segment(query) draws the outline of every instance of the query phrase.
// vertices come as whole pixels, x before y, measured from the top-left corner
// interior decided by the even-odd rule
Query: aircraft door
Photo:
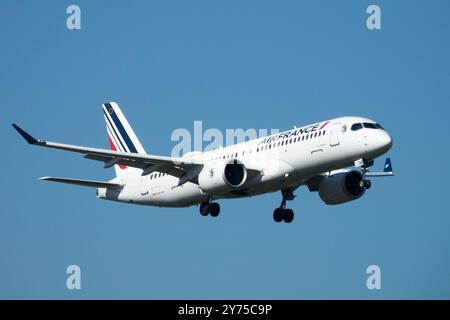
[[[149,192],[149,181],[150,183],[149,175],[145,175],[147,176],[141,176],[140,183],[140,188],[142,197],[143,196],[148,194]]]
[[[340,143],[340,131],[341,123],[335,123],[331,126],[330,131],[330,145],[331,147],[335,147],[339,145]]]

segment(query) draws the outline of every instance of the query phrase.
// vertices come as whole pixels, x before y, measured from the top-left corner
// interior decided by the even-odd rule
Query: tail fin
[[[111,150],[123,152],[146,154],[146,153],[135,133],[119,107],[116,102],[109,102],[104,104],[103,105],[103,110],[109,142]],[[141,169],[133,168],[120,165],[115,165],[116,176],[122,176],[133,171],[142,171]]]
[[[392,160],[388,157],[389,158],[386,158],[384,169],[383,171],[386,172],[393,172],[391,161]]]

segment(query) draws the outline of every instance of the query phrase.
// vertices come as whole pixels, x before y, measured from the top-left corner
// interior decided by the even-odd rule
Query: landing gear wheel
[[[280,208],[278,208],[274,210],[273,217],[274,221],[278,223],[282,221],[283,221],[284,213],[282,209]]]
[[[284,211],[284,221],[287,223],[291,223],[293,221],[294,217],[294,213],[292,209],[287,209],[285,210]]]
[[[202,202],[199,209],[201,215],[203,216],[207,216],[209,213],[210,207],[210,203],[208,202]]]
[[[364,180],[364,188],[366,189],[370,189],[371,187],[371,181],[369,180]]]
[[[209,212],[212,217],[217,217],[219,215],[220,211],[220,205],[218,203],[214,202],[215,203],[211,203],[209,207]]]
[[[292,209],[286,209],[286,202],[289,201],[294,200],[295,196],[293,193],[296,188],[286,188],[288,189],[283,189],[281,190],[282,196],[282,200],[280,206],[274,210],[273,217],[274,221],[278,223],[282,221],[286,223],[290,223],[293,221],[294,217],[294,213]]]

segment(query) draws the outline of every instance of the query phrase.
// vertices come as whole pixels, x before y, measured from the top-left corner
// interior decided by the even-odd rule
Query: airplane
[[[294,218],[294,211],[286,207],[286,202],[295,199],[294,191],[304,185],[312,192],[318,192],[320,198],[326,205],[337,205],[361,198],[371,186],[370,177],[394,176],[390,158],[386,159],[383,172],[371,172],[368,168],[374,165],[374,160],[389,151],[393,144],[392,138],[380,124],[364,117],[346,116],[324,121],[259,138],[205,152],[196,151],[187,153],[180,157],[172,157],[147,154],[135,133],[116,102],[109,102],[102,105],[110,150],[65,144],[36,139],[16,124],[11,124],[29,144],[84,154],[84,158],[104,162],[104,168],[115,168],[116,177],[109,181],[97,181],[43,176],[40,180],[92,187],[96,188],[97,198],[127,203],[163,207],[186,207],[198,205],[201,216],[218,217],[220,210],[219,199],[231,199],[255,196],[271,192],[281,191],[282,201],[272,214],[275,222],[291,223]]]

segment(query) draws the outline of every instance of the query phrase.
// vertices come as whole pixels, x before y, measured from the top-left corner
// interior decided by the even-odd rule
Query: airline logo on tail
[[[103,110],[109,142],[111,150],[129,153],[136,153],[145,154],[145,151],[142,146],[130,125],[117,104],[113,102],[103,104]],[[122,165],[117,165],[116,168],[127,169],[127,167]]]

